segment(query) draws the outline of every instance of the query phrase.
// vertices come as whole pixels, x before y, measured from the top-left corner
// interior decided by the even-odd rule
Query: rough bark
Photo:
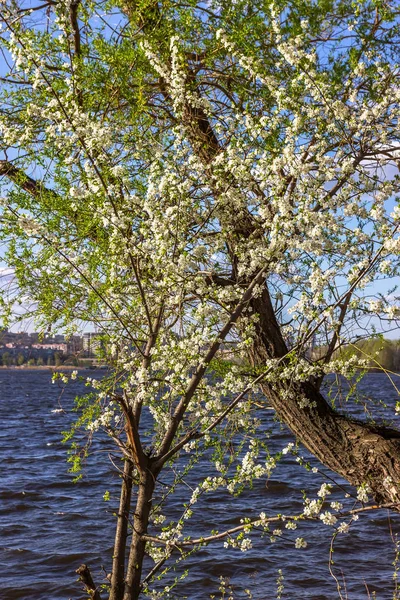
[[[286,381],[272,387],[266,384],[262,386],[263,391],[281,419],[307,448],[325,465],[345,478],[353,485],[368,484],[376,501],[380,503],[400,502],[400,432],[390,428],[378,427],[342,415],[333,410],[318,390],[320,382],[295,384]],[[267,359],[283,357],[288,351],[273,309],[267,287],[261,297],[252,300],[251,308],[258,317],[257,333],[250,355],[253,365],[262,367]],[[221,148],[206,115],[188,104],[184,112],[183,119],[192,147],[207,168]],[[239,239],[245,239],[256,234],[256,228],[250,214],[245,212],[239,217],[229,213],[220,216],[224,227]],[[301,408],[299,402],[305,398],[309,399],[311,406],[307,408]],[[235,266],[235,259],[233,255],[233,267]],[[233,279],[236,274],[233,268]]]
[[[156,481],[155,476],[151,470],[148,468],[141,472],[140,477],[136,507],[135,506],[134,520],[130,552],[126,575],[123,600],[138,600],[141,590],[141,579],[143,563],[145,552],[146,541],[141,538],[146,534],[147,530],[152,502],[152,497]]]
[[[378,426],[353,419],[333,410],[319,391],[317,386],[310,382],[297,383],[286,380],[272,385],[264,383],[261,388],[282,421],[288,426],[306,448],[326,466],[357,486],[363,483],[368,484],[377,503],[400,502],[400,432],[391,428]],[[266,287],[262,295],[252,301],[252,310],[259,315],[254,343],[249,356],[255,366],[262,366],[267,359],[284,357],[287,349],[274,314]],[[309,401],[309,406],[300,407],[305,398]]]
[[[125,559],[126,548],[131,497],[132,486],[133,464],[130,460],[125,460],[124,469],[121,484],[120,502],[117,523],[114,546],[111,581],[111,587],[109,600],[122,600],[124,591]]]

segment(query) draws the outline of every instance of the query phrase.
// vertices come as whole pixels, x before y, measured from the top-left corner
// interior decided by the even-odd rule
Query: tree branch
[[[81,39],[79,26],[78,21],[78,10],[81,0],[72,0],[70,7],[70,20],[74,35],[74,47],[76,56],[80,58],[81,52]]]
[[[29,193],[35,197],[39,197],[43,195],[50,195],[54,198],[58,197],[56,192],[46,187],[41,183],[27,175],[21,168],[17,167],[7,160],[0,160],[0,176],[5,176],[7,177],[20,188]]]
[[[308,517],[301,513],[296,515],[282,515],[261,519],[259,518],[224,531],[220,533],[204,537],[197,538],[190,540],[178,541],[168,540],[154,536],[145,535],[141,538],[147,541],[164,545],[170,548],[177,548],[192,547],[198,545],[203,545],[221,540],[234,534],[252,527],[263,527],[271,523],[307,521],[319,521],[319,516],[313,516]],[[337,517],[344,518],[366,512],[384,509],[399,509],[400,503],[395,502],[393,503],[377,504],[363,507],[343,512],[337,513]]]
[[[102,600],[99,592],[93,581],[89,568],[86,564],[82,564],[76,571],[85,587],[92,600]]]
[[[263,267],[254,278],[244,293],[240,301],[232,313],[230,318],[217,336],[215,340],[211,345],[206,355],[198,365],[190,381],[187,389],[183,397],[176,408],[168,429],[161,444],[157,458],[155,459],[158,465],[162,465],[165,461],[164,456],[168,451],[173,441],[174,437],[188,405],[205,373],[211,361],[219,349],[221,344],[233,327],[252,298],[255,288],[263,283],[265,279],[267,271],[267,267]]]
[[[148,467],[148,459],[143,450],[138,430],[131,406],[129,404],[121,395],[116,395],[112,398],[120,404],[125,417],[127,438],[128,438],[129,448],[131,452],[134,463],[140,472],[142,472]]]

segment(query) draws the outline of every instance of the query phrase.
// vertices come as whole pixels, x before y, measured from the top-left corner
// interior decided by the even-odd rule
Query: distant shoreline
[[[27,366],[23,365],[19,366],[15,365],[10,365],[8,366],[4,365],[0,365],[0,370],[19,371],[30,371],[45,370],[54,371],[77,370],[105,370],[103,365],[94,367],[79,366],[65,365],[56,366],[52,365],[39,365],[41,366],[33,365]]]

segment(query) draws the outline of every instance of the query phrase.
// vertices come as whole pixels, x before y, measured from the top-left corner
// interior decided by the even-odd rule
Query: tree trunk
[[[400,502],[400,432],[391,428],[375,426],[340,414],[332,409],[320,392],[311,382],[298,383],[287,380],[273,384],[263,383],[262,389],[279,417],[292,431],[298,438],[300,442],[326,466],[346,479],[353,485],[368,484],[375,499],[378,503]],[[254,342],[249,355],[254,366],[261,366],[269,359],[282,357],[288,352],[276,320],[267,288],[265,288],[261,297],[253,299],[251,303],[253,312],[259,315]]]
[[[146,542],[142,540],[142,536],[147,533],[147,530],[152,502],[152,497],[156,481],[155,476],[148,467],[141,472],[139,484],[137,501],[135,510],[131,546],[126,576],[123,600],[138,600],[141,590],[141,579],[143,563]]]
[[[279,416],[289,427],[302,443],[325,465],[338,473],[354,485],[368,484],[376,501],[380,503],[400,502],[400,432],[390,428],[378,427],[349,418],[334,411],[319,392],[318,387],[309,382],[295,385],[288,381],[272,386],[263,383],[262,389]],[[261,296],[252,300],[250,306],[258,321],[254,343],[250,353],[250,358],[255,366],[262,367],[267,359],[284,357],[287,352],[287,348],[274,312],[266,285]],[[183,119],[193,148],[207,169],[221,148],[205,113],[187,104]],[[241,215],[224,213],[222,217],[223,224],[232,236],[233,232],[240,240],[256,234],[250,213]],[[301,408],[305,398],[309,401],[310,406]]]
[[[125,558],[129,516],[131,499],[133,467],[133,463],[125,458],[124,471],[121,482],[121,487],[120,502],[116,529],[111,580],[111,588],[109,600],[122,600],[124,591]]]

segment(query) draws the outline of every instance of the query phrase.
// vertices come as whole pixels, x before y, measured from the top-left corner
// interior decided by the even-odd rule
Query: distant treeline
[[[349,358],[355,355],[366,361],[369,368],[390,370],[391,371],[400,371],[400,340],[390,340],[376,337],[368,339],[360,340],[351,345],[342,346],[336,353],[342,358]]]

